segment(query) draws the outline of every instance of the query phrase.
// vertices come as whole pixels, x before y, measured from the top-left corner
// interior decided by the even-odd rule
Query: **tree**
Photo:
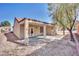
[[[8,21],[3,21],[2,23],[1,21],[1,26],[11,26],[10,22]]]
[[[77,17],[77,13],[79,13],[77,11],[79,4],[58,4],[58,5],[54,12],[52,14],[52,10],[55,8],[51,7],[50,8],[49,12],[50,11],[51,11],[50,16],[52,16],[52,17],[56,22],[56,23],[61,25],[61,26],[69,31],[71,39],[71,41],[74,41],[74,37],[72,31],[73,27]],[[47,5],[49,6],[52,6],[52,4]]]
[[[53,31],[54,35],[57,35],[57,30],[56,32],[57,27],[57,23],[56,22],[53,18],[53,14],[56,10],[56,7],[59,5],[55,4],[52,4],[48,3],[49,16],[50,17],[52,18],[52,23],[54,24]]]

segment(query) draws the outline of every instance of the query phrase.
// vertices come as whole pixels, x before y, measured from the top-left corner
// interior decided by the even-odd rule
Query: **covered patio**
[[[52,36],[53,35],[52,30],[53,32],[53,26],[54,25],[45,23],[29,20],[31,21],[27,20],[22,21],[24,22],[20,22],[20,38],[26,40],[24,41],[29,42],[29,39],[30,37],[43,36],[43,38],[46,38],[46,36]]]

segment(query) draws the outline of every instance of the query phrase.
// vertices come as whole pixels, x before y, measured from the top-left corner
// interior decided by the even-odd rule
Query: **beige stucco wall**
[[[30,35],[30,28],[33,28],[34,31],[33,36],[41,35],[40,34],[40,26],[35,25],[37,26],[31,25],[29,25],[29,37]]]
[[[13,33],[19,38],[20,38],[20,24],[16,21],[15,21],[13,29]]]
[[[43,23],[42,25],[36,23],[32,23],[32,22],[31,23],[28,23],[29,25],[28,25],[28,29],[27,26],[25,27],[25,24],[27,25],[27,23],[26,23],[24,21],[23,22],[19,23],[16,20],[14,24],[13,31],[15,35],[20,39],[22,39],[25,38],[25,36],[29,36],[30,37],[30,29],[32,27],[34,31],[33,36],[41,35],[41,33],[40,33],[40,26],[45,26]],[[48,25],[46,25],[46,34],[49,34],[50,35],[52,33],[53,28],[51,28],[51,26]],[[24,24],[23,26],[22,24]],[[27,32],[27,30],[29,31]],[[27,22],[27,21],[26,21]],[[43,34],[43,33],[42,34]]]
[[[44,33],[40,33],[40,26],[38,25],[34,25],[33,27],[33,24],[28,27],[31,28],[31,27],[34,28],[34,36],[43,34]],[[52,35],[52,33],[53,27],[49,26],[46,26],[46,34],[48,35]],[[30,31],[29,29],[29,33],[30,35]],[[44,26],[43,24],[42,26]],[[44,28],[43,27],[43,29],[44,29]]]
[[[16,31],[19,31],[16,33],[15,31],[16,35],[19,35],[17,36],[21,39],[25,39],[28,38],[28,34],[29,36],[28,32],[29,26],[28,27],[29,23],[28,24],[26,20],[24,23],[24,21],[20,23],[18,23],[17,27],[20,29]]]
[[[29,27],[28,32],[28,36],[30,37],[40,35],[41,35],[40,30],[40,26],[34,25],[33,24],[29,25],[28,29]],[[21,28],[20,32],[21,34],[20,35],[20,39],[23,39],[24,35],[24,25],[21,25],[20,30]],[[33,28],[33,32],[34,31],[32,36],[31,36],[30,29],[31,28]]]
[[[44,33],[40,33],[40,25],[30,24],[29,27],[28,33],[29,37],[36,36],[43,34]],[[48,35],[52,35],[52,33],[53,27],[47,26],[46,27],[46,34]],[[21,30],[21,37],[20,35],[21,39],[24,35],[24,32],[23,34],[24,27],[22,25]],[[30,35],[31,33],[30,32],[30,28],[33,28],[33,32],[34,31],[32,36]],[[42,26],[43,26],[43,25],[42,24]]]
[[[46,34],[48,35],[52,35],[52,33],[53,27],[47,26],[46,29]]]
[[[34,32],[35,35],[40,35],[40,26],[36,26],[36,28],[34,30],[35,34]]]
[[[24,24],[22,25],[20,25],[20,30],[21,28],[20,33],[20,38],[23,39],[24,39]]]

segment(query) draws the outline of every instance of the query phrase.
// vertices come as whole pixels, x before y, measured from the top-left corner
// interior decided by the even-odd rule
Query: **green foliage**
[[[5,32],[5,30],[1,29],[1,33]]]
[[[62,27],[68,29],[72,29],[74,25],[75,21],[77,17],[77,9],[79,5],[79,4],[75,4],[71,3],[73,4],[56,4],[59,5],[55,8],[53,7],[49,7],[53,5],[52,4],[48,4],[49,9],[48,9],[50,12],[50,14],[57,24]],[[54,11],[53,12],[53,10],[54,10]],[[51,13],[52,13],[52,14],[51,15]]]
[[[8,21],[3,21],[2,23],[1,21],[1,26],[11,26],[10,22]]]

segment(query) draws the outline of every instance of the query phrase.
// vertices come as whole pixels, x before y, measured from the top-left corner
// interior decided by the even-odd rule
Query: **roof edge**
[[[16,19],[18,23],[19,23],[25,20],[25,19],[34,21],[39,22],[46,24],[48,24],[55,25],[53,23],[49,23],[37,20],[29,18],[22,18],[22,20],[18,21],[16,17],[15,16],[15,21]]]

